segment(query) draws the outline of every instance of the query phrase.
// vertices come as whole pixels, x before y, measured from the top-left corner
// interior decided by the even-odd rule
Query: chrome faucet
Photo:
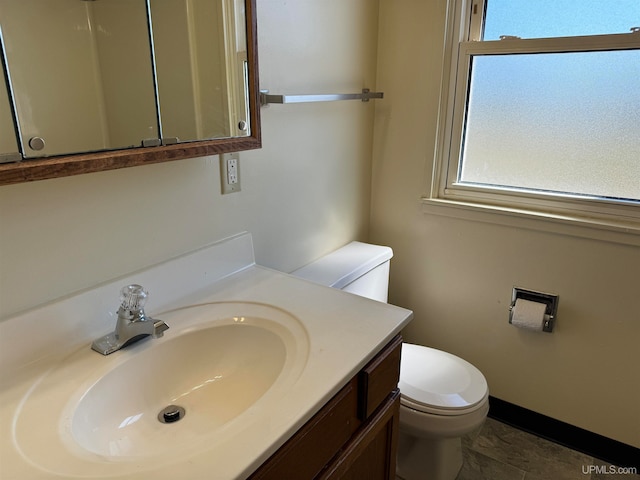
[[[117,312],[118,316],[115,331],[95,340],[90,347],[105,356],[141,339],[150,336],[156,338],[163,337],[163,332],[170,327],[162,320],[156,320],[147,316],[144,311],[144,306],[148,293],[139,285],[133,284],[121,288],[121,304]]]

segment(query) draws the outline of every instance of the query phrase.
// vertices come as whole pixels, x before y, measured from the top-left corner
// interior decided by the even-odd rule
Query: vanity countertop
[[[249,259],[246,265],[235,265],[212,276],[210,269],[200,266],[201,271],[193,275],[195,283],[155,309],[150,297],[147,314],[167,321],[173,329],[171,310],[185,306],[218,302],[246,302],[271,305],[298,319],[308,339],[308,352],[306,364],[286,395],[274,402],[267,402],[252,413],[246,428],[238,430],[211,446],[204,444],[174,458],[164,458],[155,462],[142,458],[112,459],[91,455],[92,467],[86,478],[167,479],[183,478],[242,479],[255,470],[310,418],[391,339],[411,320],[412,314],[409,310],[374,301],[316,284],[256,265]],[[31,461],[16,440],[14,433],[15,421],[25,397],[46,371],[64,356],[80,349],[89,349],[90,338],[108,327],[103,320],[69,340],[64,352],[53,352],[42,343],[42,348],[28,356],[15,354],[6,335],[13,334],[16,342],[27,338],[18,321],[28,328],[45,312],[49,315],[60,314],[65,309],[55,304],[0,323],[0,349],[7,347],[12,352],[6,353],[0,365],[0,478],[4,480],[34,478],[67,478],[67,474]],[[140,273],[105,287],[110,292],[123,282],[158,275],[158,271]],[[163,275],[178,281],[181,275],[173,270],[169,276],[165,265]],[[111,355],[133,355],[123,350]],[[157,283],[156,288],[162,291],[165,287]],[[133,352],[137,347],[133,345],[127,348]],[[164,335],[171,336],[171,328]]]

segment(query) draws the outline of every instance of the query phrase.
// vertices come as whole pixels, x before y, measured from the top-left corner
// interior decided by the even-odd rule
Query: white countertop
[[[116,462],[111,459],[94,458],[94,468],[84,478],[169,479],[242,479],[254,471],[312,416],[391,339],[411,320],[411,311],[319,285],[253,264],[252,253],[243,261],[230,261],[229,240],[222,245],[213,245],[205,262],[202,257],[204,250],[178,259],[83,293],[84,302],[94,302],[98,295],[104,303],[117,301],[117,296],[102,300],[102,296],[133,280],[146,286],[151,294],[147,309],[149,316],[163,319],[162,312],[178,307],[209,302],[250,302],[268,304],[284,310],[300,321],[308,336],[308,358],[304,368],[286,396],[253,413],[247,428],[219,441],[211,448],[204,445],[187,454],[157,462],[138,461]],[[47,338],[24,330],[38,326],[47,332],[56,321],[55,315],[70,317],[68,307],[60,304],[78,299],[65,299],[0,323],[0,420],[0,480],[48,478],[68,478],[58,472],[44,469],[21,452],[14,435],[15,414],[34,383],[63,356],[89,346],[91,340],[114,325],[113,313],[83,329],[76,336],[53,329]],[[154,291],[166,292],[166,284],[181,285],[171,299],[154,308]],[[250,236],[243,235],[230,239],[246,251],[251,244]],[[15,348],[16,343],[29,342],[36,337],[37,351]],[[225,259],[227,267],[212,270],[210,264],[218,255]],[[67,338],[67,344],[56,350],[54,341],[59,338]],[[179,272],[185,264],[189,280],[186,286]],[[68,320],[73,325],[88,323],[80,318]],[[140,279],[157,283],[147,287]],[[166,282],[158,282],[158,277],[167,278]],[[171,313],[165,319],[170,323]],[[135,351],[136,345],[127,348]],[[182,265],[176,270],[177,261]],[[171,328],[164,335],[171,335]]]

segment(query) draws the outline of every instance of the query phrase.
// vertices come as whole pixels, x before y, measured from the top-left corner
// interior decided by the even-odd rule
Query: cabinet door
[[[399,422],[400,392],[396,389],[380,407],[371,419],[357,433],[339,454],[337,458],[323,470],[317,478],[324,480],[393,480],[395,476],[396,456]]]
[[[395,468],[399,421],[400,392],[397,388],[402,340],[399,334],[388,344],[310,420],[257,470],[250,476],[248,480],[309,480],[313,479],[394,480]]]
[[[315,478],[340,449],[350,440],[362,422],[357,418],[358,392],[358,378],[354,378],[308,422],[268,460],[255,472],[250,476],[248,480],[302,480]]]

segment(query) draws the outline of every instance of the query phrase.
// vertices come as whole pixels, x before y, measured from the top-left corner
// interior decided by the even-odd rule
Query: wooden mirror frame
[[[250,116],[250,136],[188,142],[156,147],[143,147],[83,154],[77,154],[26,160],[12,163],[0,164],[0,185],[5,185],[63,177],[177,160],[223,153],[262,148],[261,138],[257,33],[256,0],[245,0],[248,76],[248,88]]]

